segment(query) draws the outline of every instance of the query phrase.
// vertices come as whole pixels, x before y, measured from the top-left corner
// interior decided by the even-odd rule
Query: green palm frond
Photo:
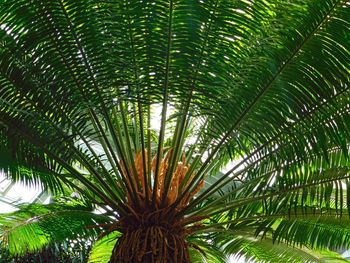
[[[222,249],[222,248],[213,243],[212,240],[207,240],[204,238],[199,236],[190,240],[188,241],[191,242],[190,254],[192,262],[197,263],[203,262],[208,263],[213,263],[215,262],[220,263],[224,263],[228,260],[227,253],[225,253]]]
[[[31,253],[28,252],[22,256],[11,254],[6,248],[0,247],[0,262],[13,263],[40,262],[86,262],[90,247],[91,247],[91,239],[77,240],[75,238],[74,243],[69,241],[64,241],[59,244],[57,243],[46,246],[39,251]]]
[[[243,216],[234,220],[229,221],[223,218],[218,218],[216,223],[209,223],[207,228],[200,230],[202,233],[210,232],[209,239],[213,240],[216,245],[223,248],[225,253],[243,255],[247,258],[251,258],[260,262],[332,262],[347,261],[338,254],[327,249],[335,251],[348,248],[350,246],[348,229],[349,221],[348,216],[339,216],[335,210],[329,211],[321,211],[309,208],[309,211],[302,207],[301,209],[289,211],[285,213],[278,213],[271,215],[264,214],[252,216]]]
[[[290,246],[284,243],[274,243],[270,237],[256,237],[248,233],[240,232],[239,231],[234,235],[230,236],[230,234],[223,234],[217,237],[217,242],[222,246],[223,246],[226,253],[233,254],[237,256],[244,256],[246,260],[251,260],[255,262],[293,262],[297,263],[306,262],[349,262],[336,253],[327,250],[321,251],[313,251],[303,247]]]
[[[0,138],[0,169],[5,175],[13,181],[20,181],[29,186],[34,186],[41,185],[45,189],[50,189],[53,193],[57,193],[63,190],[61,180],[51,173],[58,173],[60,168],[56,166],[41,152],[21,141],[21,146],[18,145],[19,141],[14,138],[14,133],[7,138],[3,137]]]
[[[88,262],[91,263],[99,263],[108,262],[112,254],[112,251],[114,247],[116,240],[120,237],[120,233],[116,232],[112,232],[104,236],[94,243],[92,250],[90,252]]]
[[[311,248],[328,248],[332,243],[332,249],[337,249],[348,248],[350,244],[349,239],[349,231],[348,227],[349,223],[349,217],[344,217],[338,218],[338,217],[325,214],[321,216],[314,215],[310,215],[293,218],[286,218],[277,223],[274,230],[273,235],[274,240],[283,240],[291,244],[299,245],[303,244]]]
[[[20,210],[7,214],[0,214],[0,221],[1,245],[6,247],[12,255],[23,255],[27,253],[37,252],[49,244],[58,243],[81,238],[81,239],[92,236],[96,236],[102,229],[97,225],[109,223],[111,219],[107,216],[93,213],[90,207],[79,205],[57,204],[42,205],[36,204],[29,205],[20,207]]]
[[[236,184],[231,183],[232,187],[222,193],[222,197],[213,198],[206,206],[207,210],[197,210],[197,213],[207,213],[218,214],[236,208],[236,213],[241,215],[245,209],[253,213],[262,211],[267,214],[272,213],[286,208],[290,209],[303,207],[326,208],[337,208],[341,214],[343,207],[348,204],[347,192],[344,190],[349,180],[349,168],[346,159],[340,158],[336,151],[332,158],[338,168],[329,168],[329,163],[317,159],[313,162],[302,164],[298,163],[295,165],[283,167],[278,170],[268,168],[267,172],[263,167],[258,167],[256,171],[253,170],[247,173],[248,177],[243,179],[237,180]],[[258,210],[251,210],[244,205],[255,205]],[[198,198],[195,202],[199,202]],[[242,215],[247,217],[247,214]]]

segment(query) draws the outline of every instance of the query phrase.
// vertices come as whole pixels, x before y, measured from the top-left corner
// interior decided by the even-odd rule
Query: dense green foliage
[[[163,209],[182,223],[192,262],[224,262],[233,252],[263,262],[312,262],[340,260],[331,250],[350,247],[350,167],[349,163],[350,113],[350,2],[346,0],[174,0],[135,1],[113,0],[3,0],[0,4],[0,167],[10,180],[42,185],[49,193],[60,194],[75,190],[90,205],[70,203],[26,206],[11,214],[0,214],[0,236],[3,258],[9,254],[19,256],[57,247],[58,251],[74,240],[98,240],[91,253],[90,262],[107,262],[123,228],[121,221],[131,214],[142,215],[142,211],[159,211]],[[93,212],[97,208],[104,213]]]

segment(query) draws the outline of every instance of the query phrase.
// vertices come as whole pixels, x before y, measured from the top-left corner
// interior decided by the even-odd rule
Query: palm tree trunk
[[[115,245],[112,256],[109,263],[128,263],[132,262],[139,263],[170,263],[174,262],[188,263],[190,262],[188,248],[187,244],[185,240],[185,235],[181,232],[175,232],[174,228],[162,226],[141,226],[141,227],[125,232]]]

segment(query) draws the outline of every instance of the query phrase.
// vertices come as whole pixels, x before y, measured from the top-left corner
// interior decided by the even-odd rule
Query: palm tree
[[[350,247],[349,139],[350,135],[350,2],[346,0],[188,0],[120,1],[74,0],[2,0],[0,6],[0,164],[10,179],[23,181],[30,185],[40,184],[53,194],[76,192],[82,201],[25,206],[20,211],[2,215],[0,221],[2,243],[8,252],[18,256],[39,251],[48,246],[81,240],[97,240],[90,255],[91,262],[224,262],[227,255],[237,253],[256,260],[275,262],[319,262],[321,258],[340,258],[328,250]]]

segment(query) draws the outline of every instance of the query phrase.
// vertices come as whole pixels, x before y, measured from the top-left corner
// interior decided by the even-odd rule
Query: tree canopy
[[[0,215],[0,241],[5,254],[20,256],[47,251],[60,253],[66,244],[83,242],[92,245],[89,262],[225,262],[230,254],[238,254],[263,262],[340,262],[339,256],[330,250],[350,247],[350,180],[349,150],[350,128],[350,0],[107,0],[2,0],[0,7],[0,167],[11,180],[24,182],[29,185],[39,184],[53,195],[69,197],[72,193],[79,198],[45,205],[34,204],[21,207],[17,212]]]

